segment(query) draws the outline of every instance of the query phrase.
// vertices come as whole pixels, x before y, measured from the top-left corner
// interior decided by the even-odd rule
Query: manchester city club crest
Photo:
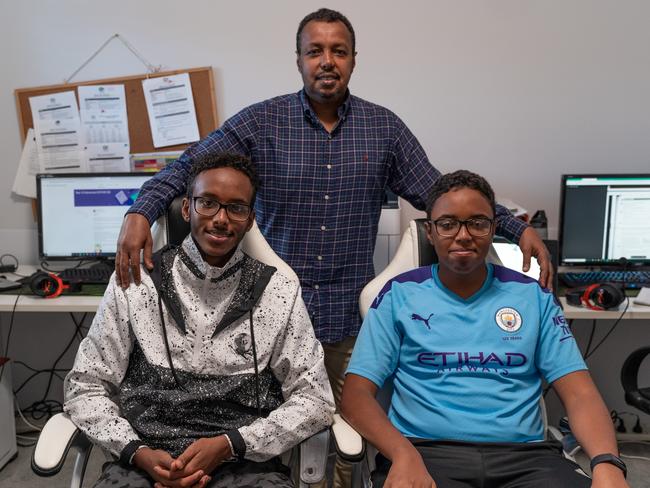
[[[521,328],[522,324],[522,319],[520,314],[513,308],[506,307],[498,310],[495,317],[496,323],[499,328],[509,333],[513,333],[517,331]]]

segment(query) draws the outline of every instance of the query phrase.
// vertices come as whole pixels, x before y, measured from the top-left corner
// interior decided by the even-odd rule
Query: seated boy
[[[292,485],[277,456],[330,424],[334,408],[320,343],[316,339],[296,282],[242,252],[240,242],[255,220],[253,208],[258,182],[254,167],[245,156],[226,154],[208,156],[193,166],[182,211],[192,230],[180,247],[166,247],[154,256],[155,268],[150,274],[142,267],[143,282],[121,290],[113,276],[89,332],[81,344],[74,365],[65,382],[65,410],[90,440],[120,459],[106,464],[96,487],[131,486],[265,486],[269,483],[283,487]]]
[[[343,393],[342,414],[380,452],[373,478],[374,486],[461,487],[627,487],[609,414],[592,381],[557,301],[534,280],[512,270],[484,262],[494,235],[495,198],[492,189],[482,177],[464,170],[442,176],[433,187],[427,209],[429,219],[426,235],[438,254],[439,264],[410,271],[389,281],[375,300],[363,325],[348,368]],[[593,461],[593,483],[576,464],[562,457],[560,443],[545,441],[540,402],[543,378],[553,387],[566,408],[573,433]],[[388,416],[375,399],[375,393],[389,379],[394,385]]]

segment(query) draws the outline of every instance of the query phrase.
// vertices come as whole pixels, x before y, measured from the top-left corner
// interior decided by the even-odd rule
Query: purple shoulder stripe
[[[432,278],[432,266],[428,265],[411,270],[398,275],[391,279],[386,283],[373,302],[371,308],[376,309],[380,304],[384,296],[391,288],[393,283],[404,283],[408,282],[421,283],[431,278]]]
[[[536,283],[544,293],[548,294],[552,293],[546,288],[542,288],[537,280],[509,268],[497,265],[493,265],[493,274],[494,278],[502,282],[516,282],[525,284],[532,283]],[[557,298],[553,294],[553,299],[557,306],[561,306]]]
[[[497,279],[502,282],[517,282],[526,284],[529,283],[536,282],[536,280],[512,269],[497,265],[493,265],[493,276]]]

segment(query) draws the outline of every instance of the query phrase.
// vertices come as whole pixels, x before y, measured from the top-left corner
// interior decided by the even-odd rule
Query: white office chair
[[[81,488],[92,445],[82,432],[77,428],[65,413],[59,413],[50,418],[40,434],[32,456],[31,468],[37,475],[47,477],[55,475],[60,471],[70,450],[76,450],[76,455],[70,487]],[[291,467],[292,477],[297,488],[305,488],[310,484],[318,483],[324,478],[329,444],[329,430],[326,429],[304,441],[290,452],[283,456],[283,460]],[[179,197],[172,202],[166,216],[157,221],[152,229],[155,250],[168,243],[178,245],[188,235],[190,228],[188,223],[183,220],[180,211],[183,198]],[[256,224],[246,235],[242,243],[244,251],[254,258],[276,268],[285,275],[298,281],[297,275],[269,246]]]

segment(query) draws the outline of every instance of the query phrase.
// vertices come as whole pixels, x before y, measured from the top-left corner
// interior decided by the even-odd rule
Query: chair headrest
[[[430,265],[438,262],[438,258],[434,248],[427,239],[427,234],[425,224],[428,219],[422,218],[414,219],[416,234],[414,242],[415,249],[417,252],[417,267]]]
[[[167,214],[167,224],[166,231],[167,243],[175,246],[180,245],[190,232],[190,224],[182,218],[182,208],[183,196],[178,196],[173,200],[168,209]]]

